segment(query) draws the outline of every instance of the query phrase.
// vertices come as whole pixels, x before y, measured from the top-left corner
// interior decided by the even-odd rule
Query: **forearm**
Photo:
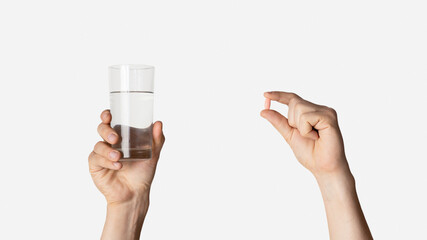
[[[330,238],[331,239],[355,239],[359,240],[372,239],[370,231],[364,216],[357,196],[354,178],[349,170],[345,170],[338,173],[330,173],[316,176],[323,198],[327,216]]]
[[[132,240],[140,238],[140,234],[145,216],[148,210],[149,203],[149,199],[148,195],[133,200],[125,203],[119,203],[117,204],[113,203],[107,205],[107,216],[102,235],[101,240],[114,240],[118,239],[123,240]]]

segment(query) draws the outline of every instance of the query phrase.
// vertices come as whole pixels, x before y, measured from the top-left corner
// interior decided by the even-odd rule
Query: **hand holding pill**
[[[268,120],[279,132],[289,144],[300,163],[314,174],[320,174],[334,172],[348,172],[349,170],[345,155],[342,137],[338,125],[336,112],[331,108],[315,104],[305,100],[294,93],[273,91],[275,92],[265,92],[265,109],[261,112],[261,116]],[[278,112],[270,109],[271,100],[284,104],[288,106],[288,119]]]
[[[350,236],[358,236],[353,239],[373,239],[366,221],[357,196],[354,177],[351,173],[345,154],[343,141],[340,130],[338,125],[337,114],[332,108],[315,104],[305,100],[296,94],[287,92],[266,92],[264,95],[265,99],[265,109],[261,111],[261,116],[268,120],[278,131],[282,135],[293,151],[296,157],[301,164],[313,173],[316,179],[323,197],[327,216],[330,235],[330,239],[346,239]],[[283,116],[279,112],[270,109],[270,101],[272,100],[284,104],[288,106],[288,117]]]

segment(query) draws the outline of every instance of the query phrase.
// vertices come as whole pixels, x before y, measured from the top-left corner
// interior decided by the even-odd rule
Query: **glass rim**
[[[117,64],[107,67],[110,69],[117,70],[121,70],[123,66],[124,67],[128,67],[130,71],[131,70],[150,70],[154,69],[154,66],[147,65],[143,64]]]

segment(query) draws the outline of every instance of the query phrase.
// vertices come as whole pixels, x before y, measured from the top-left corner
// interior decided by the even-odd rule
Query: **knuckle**
[[[291,99],[297,98],[298,96],[298,95],[292,92],[289,92],[289,95]]]
[[[295,127],[296,125],[295,121],[293,117],[289,117],[288,119],[288,123],[291,127]]]
[[[299,101],[303,99],[298,95],[295,93],[291,92],[290,95],[291,101],[293,99],[295,101]]]
[[[329,115],[335,119],[337,118],[337,113],[335,109],[328,107],[327,111]]]
[[[306,135],[309,131],[308,126],[309,124],[307,120],[307,116],[306,114],[302,114],[299,120],[299,128],[300,132],[302,135]]]
[[[104,123],[103,125],[102,123],[98,125],[97,129],[98,133],[101,133],[102,132],[104,128]]]
[[[337,113],[333,108],[327,107],[325,113],[325,119],[328,124],[332,126],[338,125],[337,124],[338,122],[337,117]]]
[[[295,100],[294,105],[294,109],[298,111],[299,110],[303,107],[303,103],[301,101]]]
[[[295,108],[295,107],[297,104],[298,100],[295,98],[291,98],[289,101],[289,106],[288,104],[289,108]]]
[[[303,123],[307,121],[308,117],[307,113],[304,113],[300,115],[300,122]]]
[[[95,144],[94,148],[95,150],[99,150],[104,144],[104,142],[103,141],[99,141]]]
[[[301,102],[304,100],[296,94],[294,93],[290,93],[290,97],[289,102],[291,104],[295,104],[299,102]]]
[[[90,160],[93,159],[95,156],[95,152],[93,151],[89,154],[88,159],[88,161],[92,161]]]

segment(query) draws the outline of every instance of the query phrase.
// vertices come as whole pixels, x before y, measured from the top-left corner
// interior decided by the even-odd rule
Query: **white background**
[[[276,131],[259,114],[264,102],[262,92],[269,90],[293,91],[313,102],[330,106],[337,110],[346,146],[346,153],[356,180],[361,203],[373,235],[378,239],[427,239],[427,159],[426,155],[427,27],[427,5],[425,1],[271,1],[164,1],[82,1],[12,1],[2,0],[0,4],[0,70],[1,92],[0,239],[98,239],[101,233],[105,217],[106,202],[92,182],[87,168],[87,156],[99,138],[96,131],[101,111],[108,107],[107,66],[119,63],[141,63],[156,66],[155,119],[162,120],[167,141],[164,147],[151,193],[151,204],[142,233],[142,239],[328,239],[327,225],[320,193],[313,177],[297,162],[289,148]],[[286,111],[285,107],[275,104],[274,108]]]

